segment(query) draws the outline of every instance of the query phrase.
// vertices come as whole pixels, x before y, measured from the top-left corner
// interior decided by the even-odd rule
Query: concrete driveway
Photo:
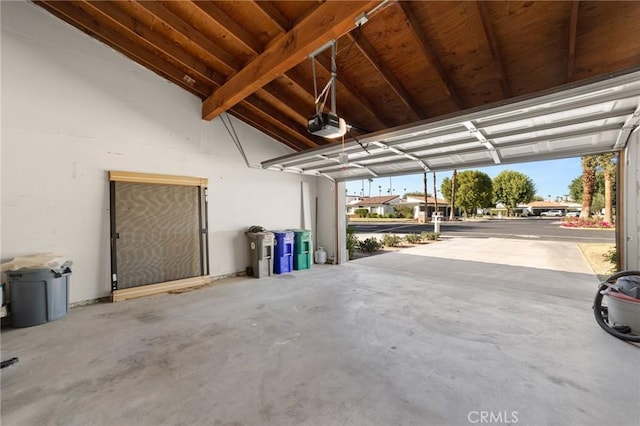
[[[475,241],[459,239],[397,252],[368,257],[341,266],[315,265],[309,270],[259,279],[235,278],[193,292],[76,308],[59,321],[25,329],[5,329],[2,333],[2,359],[18,356],[21,362],[2,371],[2,424],[129,425],[458,425],[488,424],[556,425],[638,425],[640,421],[640,349],[607,335],[595,324],[590,307],[598,281],[574,252],[565,247],[513,245],[513,240]],[[495,251],[491,258],[460,259],[484,251]],[[516,266],[509,253],[524,252]]]

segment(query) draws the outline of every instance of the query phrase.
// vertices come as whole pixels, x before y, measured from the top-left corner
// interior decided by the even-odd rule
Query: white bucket
[[[640,335],[640,300],[636,299],[613,292],[608,292],[608,309],[609,321],[616,325],[626,325],[630,327],[633,334]]]
[[[314,260],[316,264],[325,264],[327,260],[327,254],[324,248],[320,247],[315,251],[314,256]]]

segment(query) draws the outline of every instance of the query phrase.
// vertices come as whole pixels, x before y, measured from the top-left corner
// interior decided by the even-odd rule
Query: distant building
[[[533,202],[518,205],[518,209],[521,209],[523,214],[538,216],[543,212],[551,210],[561,210],[564,216],[569,212],[580,212],[582,205],[568,201],[559,202],[553,201],[531,201]]]
[[[357,209],[365,209],[370,213],[376,213],[381,216],[383,216],[388,213],[394,214],[394,208],[393,206],[400,203],[400,197],[397,195],[389,195],[385,196],[363,197],[358,197],[354,200],[349,201],[347,197],[347,214],[355,214]]]

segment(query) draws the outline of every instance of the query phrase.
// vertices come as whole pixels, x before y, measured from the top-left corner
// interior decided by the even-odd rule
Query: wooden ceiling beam
[[[270,123],[256,117],[254,113],[247,106],[247,102],[241,102],[228,111],[227,112],[254,128],[291,148],[298,152],[308,148],[307,146],[301,143],[296,139],[291,139],[283,134],[281,130],[275,127]]]
[[[448,95],[454,102],[457,108],[461,110],[465,108],[465,105],[447,74],[442,63],[432,47],[425,33],[420,25],[415,13],[412,8],[410,2],[401,1],[397,3],[406,17],[406,21],[411,33],[416,40],[421,49],[424,56],[430,64],[436,71],[445,88]]]
[[[191,3],[196,6],[236,40],[249,50],[258,53],[262,51],[263,47],[259,41],[251,34],[228,16],[228,15],[212,2],[199,1],[195,1]]]
[[[390,127],[389,123],[381,121],[376,112],[379,108],[376,107],[374,103],[351,82],[343,76],[338,75],[337,84],[341,86],[355,98],[360,103],[373,119],[380,128],[385,128]],[[331,68],[330,60],[326,57],[317,56],[316,58],[319,64],[329,73]]]
[[[243,105],[248,109],[253,111],[255,115],[259,116],[262,121],[270,123],[274,127],[280,130],[281,134],[285,134],[301,143],[307,148],[313,148],[320,145],[319,141],[313,140],[308,132],[305,125],[304,127],[293,121],[277,110],[261,100],[255,95],[250,95],[247,99],[243,101]],[[308,134],[309,137],[304,137]]]
[[[358,48],[380,75],[396,94],[399,99],[406,105],[415,120],[426,118],[426,114],[422,111],[422,108],[414,102],[410,95],[395,76],[393,72],[386,66],[377,53],[372,45],[364,38],[363,34],[359,33],[357,36],[349,32],[348,37]]]
[[[569,44],[568,49],[567,70],[566,81],[567,83],[571,81],[573,77],[574,73],[575,59],[575,52],[577,31],[578,15],[579,5],[579,1],[572,1],[571,4],[570,20],[569,29]]]
[[[263,52],[234,75],[230,77],[226,83],[212,95],[203,102],[202,114],[203,118],[209,120],[236,104],[251,94],[298,64],[311,53],[331,40],[336,39],[350,30],[355,24],[355,18],[361,13],[373,8],[380,1],[346,2],[326,2],[320,5],[287,33],[273,41]]]
[[[259,1],[253,1],[253,4],[258,7],[258,10],[267,18],[272,22],[274,26],[278,27],[282,32],[288,32],[292,26],[292,22],[285,17],[271,2],[267,1]]]
[[[109,2],[92,1],[82,4],[94,9],[96,14],[111,22],[114,26],[122,28],[132,36],[138,38],[142,43],[146,42],[194,71],[200,80],[204,79],[212,86],[220,86],[225,83],[221,76],[211,78],[212,71],[207,69],[204,65],[200,64],[175,45],[168,43],[157,34],[140,23]],[[266,114],[260,114],[264,117],[277,123],[276,127],[284,128],[280,124],[296,130],[304,136],[306,129],[306,118],[292,108],[288,108],[286,102],[278,101],[284,109],[296,118],[297,123],[277,111],[259,98],[252,98],[245,102],[248,109],[254,110],[263,109]],[[265,98],[274,98],[266,91],[262,89],[256,93]],[[301,143],[305,148],[316,147],[316,143],[307,141]],[[286,131],[287,138],[291,138],[294,133]],[[304,141],[304,137],[299,139]],[[299,149],[300,145],[295,145]]]
[[[143,48],[101,22],[81,8],[82,2],[43,1],[39,0],[34,2],[61,19],[70,23],[88,34],[92,37],[106,44],[163,77],[201,98],[205,98],[211,91],[209,87],[197,81],[190,84],[184,79],[185,72],[179,69],[159,56]]]
[[[202,80],[213,86],[220,85],[223,81],[222,76],[218,75],[204,64],[201,63],[174,44],[170,43],[160,35],[136,20],[117,7],[118,2],[94,1],[88,1],[83,4],[93,11],[92,13],[99,14],[105,21],[110,21],[112,26],[120,28],[126,32],[134,41],[136,40],[142,44],[147,44],[177,61],[191,71],[191,74],[182,78],[189,82],[189,78]]]
[[[478,0],[476,4],[480,17],[486,40],[490,48],[494,64],[498,73],[500,83],[503,97],[505,99],[510,98],[510,91],[503,61],[500,54],[500,50],[491,24],[490,16],[487,4],[485,0]]]
[[[254,95],[263,101],[271,105],[278,105],[274,107],[279,109],[286,114],[291,117],[301,126],[303,126],[306,130],[308,115],[304,115],[301,111],[293,107],[289,106],[289,102],[285,102],[275,95],[265,89],[261,89],[256,91]],[[246,99],[250,99],[250,97]]]
[[[160,21],[175,31],[187,40],[195,44],[199,47],[207,52],[224,69],[227,74],[231,74],[237,71],[242,65],[237,59],[213,42],[198,30],[166,8],[160,3],[156,1],[143,1],[137,0],[137,4],[148,10],[151,13]]]
[[[352,95],[370,114],[372,118],[380,128],[385,128],[390,125],[381,121],[375,112],[378,110],[370,99],[361,92],[349,81],[342,77],[337,78],[337,83]],[[285,32],[290,24],[271,3],[263,1],[259,1],[255,3],[267,18],[271,20],[274,24],[279,27],[282,32]],[[315,104],[315,99],[299,77],[292,70],[282,75],[300,88],[305,92],[309,94],[309,99],[312,105]],[[329,73],[331,66],[329,62],[325,57],[317,56],[318,63]]]

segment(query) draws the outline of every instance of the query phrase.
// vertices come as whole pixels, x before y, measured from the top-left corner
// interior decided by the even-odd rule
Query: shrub
[[[356,236],[355,233],[355,229],[352,227],[347,227],[346,234],[347,232],[346,238],[346,242],[349,258],[351,261],[354,257],[355,250],[359,245],[359,241]]]
[[[359,249],[367,253],[372,253],[379,250],[383,247],[382,243],[378,241],[375,237],[372,237],[368,238],[363,241],[359,242]]]
[[[402,242],[402,238],[398,236],[399,235],[384,233],[381,239],[382,244],[387,247],[397,247]]]
[[[367,218],[378,218],[379,216],[379,214],[374,212],[370,212],[367,214]]]
[[[354,212],[358,217],[362,218],[366,218],[369,212],[367,209],[363,208],[358,208],[360,209],[356,209]]]
[[[399,218],[413,218],[413,207],[404,205],[400,205],[398,206],[394,206],[395,216]]]
[[[387,218],[392,218],[395,216],[391,213],[389,212],[387,213],[386,213],[384,217]]]
[[[439,237],[439,233],[424,231],[421,234],[421,236],[423,240],[432,241],[437,241]]]
[[[615,225],[604,221],[600,218],[587,218],[573,217],[569,217],[563,219],[562,227],[579,228],[596,228],[605,229],[614,228]]]
[[[407,234],[405,237],[405,239],[408,243],[413,244],[417,244],[421,243],[423,238],[422,235],[413,233],[411,234]]]
[[[607,253],[603,254],[603,257],[612,264],[611,274],[612,273],[616,273],[617,271],[617,249],[616,247],[612,247]]]

